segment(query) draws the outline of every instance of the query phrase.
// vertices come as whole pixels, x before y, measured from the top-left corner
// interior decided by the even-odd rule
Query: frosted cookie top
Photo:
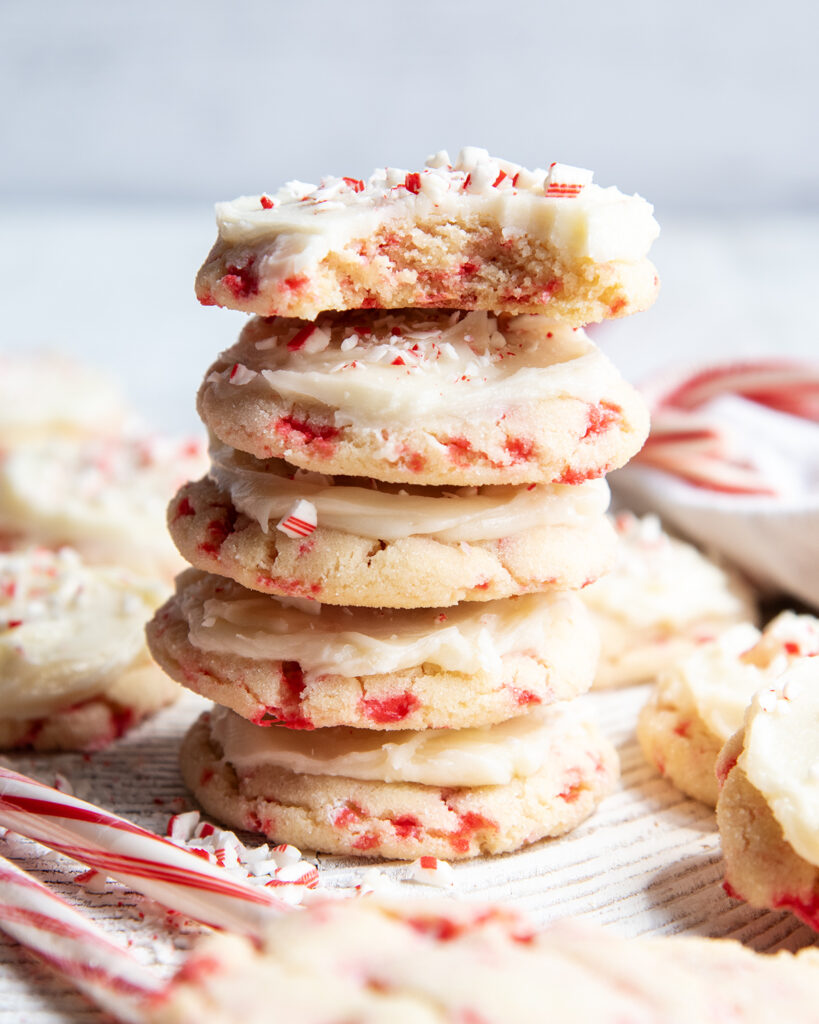
[[[814,656],[797,661],[775,681],[774,686],[760,690],[755,696],[746,715],[743,751],[738,762],[750,781],[762,794],[783,830],[786,839],[800,857],[819,867],[819,656],[819,647],[814,647]]]
[[[616,619],[620,628],[632,631],[650,628],[664,628],[670,631],[683,630],[693,623],[709,620],[735,621],[748,611],[748,602],[744,592],[731,576],[691,545],[671,537],[663,531],[660,520],[651,514],[641,518],[626,512],[615,515],[614,524],[621,542],[619,562],[612,572],[586,589],[583,596],[589,606],[606,622]]]
[[[494,725],[459,729],[404,730],[393,732],[386,742],[381,731],[343,727],[322,728],[319,744],[311,731],[275,726],[261,728],[222,706],[211,712],[211,733],[223,751],[225,759],[241,772],[253,772],[268,766],[286,769],[300,774],[339,776],[370,781],[408,782],[447,787],[499,785],[540,772],[550,762],[558,773],[566,768],[561,754],[565,746],[577,743],[576,719],[565,704],[553,704]]]
[[[152,1024],[236,1024],[269,1024],[271,993],[275,994],[277,1017],[291,1024],[354,1021],[364,1024],[448,1024],[471,1021],[494,1024],[551,1020],[567,1024],[687,1024],[723,1024],[728,1019],[744,1024],[760,1024],[769,1020],[810,1021],[815,1018],[817,952],[813,948],[794,954],[760,955],[734,941],[671,936],[629,938],[566,917],[539,932],[512,907],[477,903],[473,900],[390,899],[370,897],[362,900],[320,900],[299,913],[275,917],[261,944],[225,933],[206,936],[158,1003]]]
[[[298,661],[305,678],[327,674],[362,676],[395,672],[421,665],[432,666],[439,671],[466,674],[485,672],[503,673],[503,657],[512,652],[541,650],[544,637],[578,612],[577,596],[569,593],[527,595],[516,599],[481,603],[466,602],[453,608],[404,610],[351,608],[257,594],[235,583],[215,576],[190,572],[180,579],[187,581],[177,600],[188,625],[190,643],[200,650],[232,654],[242,658]]]
[[[165,509],[176,488],[187,479],[202,472],[206,464],[203,446],[199,441],[180,441],[150,437],[125,439],[121,437],[78,441],[53,439],[21,446],[0,455],[0,529],[33,542],[49,546],[68,544],[78,548],[89,559],[165,573],[177,567],[179,560],[165,528]]]
[[[280,459],[260,460],[223,446],[213,448],[210,475],[229,494],[236,508],[258,522],[263,531],[283,527],[297,502],[311,506],[300,514],[310,517],[308,534],[318,527],[388,541],[411,536],[428,536],[447,543],[490,541],[542,526],[576,523],[603,515],[609,503],[609,487],[602,478],[578,484],[491,485],[479,488],[404,486],[357,478],[333,477],[294,468]]]
[[[0,447],[51,437],[72,437],[99,436],[113,433],[119,429],[128,413],[125,401],[114,382],[98,370],[79,364],[64,356],[46,353],[35,356],[23,356],[1,353],[0,358]]]
[[[762,633],[749,624],[735,626],[713,642],[703,645],[660,678],[658,685],[658,695],[682,710],[694,711],[712,733],[723,743],[741,726],[745,710],[754,694],[762,688],[769,688],[790,666],[803,661],[814,663],[819,652],[819,621],[812,616],[783,612],[768,624]]]
[[[713,639],[735,623],[755,619],[756,612],[751,591],[737,576],[715,564],[694,547],[666,534],[656,516],[639,517],[622,511],[613,518],[620,542],[618,563],[610,573],[584,589],[582,596],[593,615],[602,640],[601,658],[594,684],[596,688],[634,684],[656,677],[664,669],[676,663],[697,644]]]
[[[145,657],[144,625],[164,596],[164,588],[156,582],[116,569],[87,566],[76,552],[67,548],[54,552],[39,548],[0,554],[0,716],[25,719],[71,705],[108,689],[130,665]]]
[[[196,279],[199,301],[254,312],[312,318],[325,309],[427,306],[542,312],[547,310],[577,324],[619,315],[650,305],[656,290],[656,276],[644,259],[659,230],[646,200],[593,184],[592,172],[556,163],[533,171],[491,157],[485,150],[468,147],[453,164],[445,150],[433,155],[419,172],[380,167],[366,181],[349,177],[326,177],[317,185],[292,180],[276,192],[216,204],[219,239]],[[607,268],[594,281],[595,268]]]

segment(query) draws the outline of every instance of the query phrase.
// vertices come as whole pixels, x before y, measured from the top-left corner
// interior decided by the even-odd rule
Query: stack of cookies
[[[182,745],[183,775],[205,808],[229,825],[325,852],[413,859],[421,854],[447,858],[502,852],[569,830],[589,814],[614,783],[618,767],[612,746],[567,703],[591,685],[599,645],[578,590],[612,566],[617,538],[606,516],[608,490],[602,476],[637,452],[649,429],[644,404],[581,330],[581,324],[646,308],[656,295],[657,278],[645,255],[658,230],[647,202],[593,185],[589,172],[563,166],[532,172],[468,148],[454,165],[440,152],[419,172],[379,170],[368,181],[331,177],[317,187],[293,181],[276,193],[217,206],[220,237],[197,278],[199,300],[257,314],[206,375],[197,407],[212,436],[210,474],[182,488],[168,510],[171,535],[191,566],[148,629],[152,651],[167,673],[219,705],[196,722]]]

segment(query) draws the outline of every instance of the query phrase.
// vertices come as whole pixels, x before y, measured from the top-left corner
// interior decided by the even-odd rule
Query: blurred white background
[[[326,172],[362,176],[380,164],[415,167],[433,150],[472,144],[532,167],[555,159],[593,168],[598,182],[649,197],[664,230],[653,253],[664,283],[656,309],[596,334],[629,377],[638,380],[670,361],[770,351],[816,351],[819,196],[817,115],[819,6],[797,0],[762,6],[736,0],[665,3],[658,0],[583,3],[415,0],[394,5],[363,0],[232,4],[190,0],[111,3],[106,0],[0,0],[0,134],[3,156],[0,166],[0,348],[62,348],[122,373],[133,399],[165,429],[194,426],[193,393],[209,361],[236,338],[242,315],[198,307],[192,295],[192,277],[214,238],[212,201],[274,189],[289,177],[315,180]]]

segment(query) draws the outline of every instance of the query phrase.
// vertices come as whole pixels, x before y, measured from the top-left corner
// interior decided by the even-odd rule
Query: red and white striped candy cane
[[[224,870],[122,818],[0,766],[0,824],[122,882],[131,888],[193,919],[215,927],[255,936],[261,935],[272,914],[290,911],[290,907],[265,888],[252,886],[233,878]]]
[[[819,368],[781,360],[758,360],[718,365],[706,368],[677,381],[673,386],[647,389],[652,419],[651,433],[637,460],[673,474],[702,489],[740,495],[772,496],[778,493],[758,467],[732,453],[727,433],[701,409],[705,404],[720,395],[734,394],[781,412],[819,423]]]
[[[63,975],[95,1003],[126,1024],[144,1024],[147,1001],[164,990],[164,984],[132,956],[109,940],[93,923],[35,879],[0,856],[0,928]]]

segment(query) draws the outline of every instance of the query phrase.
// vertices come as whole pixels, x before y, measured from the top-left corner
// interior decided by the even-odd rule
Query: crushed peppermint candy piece
[[[455,883],[455,871],[447,861],[430,856],[421,856],[420,858],[412,862],[410,866],[408,880],[418,883],[445,888],[454,887]]]
[[[315,505],[308,501],[301,499],[294,503],[287,513],[277,524],[277,529],[294,539],[306,537],[315,531],[317,524],[317,511]]]
[[[276,895],[289,904],[297,905],[301,902],[306,890],[318,888],[320,876],[315,865],[303,859],[300,851],[289,843],[271,847],[265,844],[255,847],[244,846],[234,833],[200,820],[199,811],[190,811],[174,815],[169,820],[166,832],[171,842],[198,854],[211,863],[217,864],[232,874],[253,885],[276,888]]]
[[[544,193],[548,197],[574,197],[580,194],[583,188],[592,183],[593,172],[584,169],[556,163],[552,163],[546,175]]]
[[[256,370],[252,370],[240,363],[235,363],[230,370],[228,379],[231,384],[238,385],[246,385],[258,375]]]

